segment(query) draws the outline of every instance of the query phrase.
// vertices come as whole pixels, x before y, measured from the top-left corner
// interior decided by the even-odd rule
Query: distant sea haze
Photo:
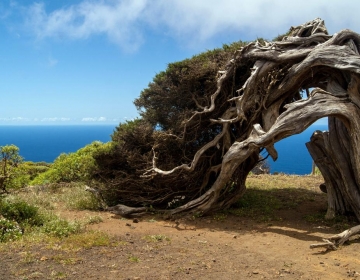
[[[27,161],[41,162],[39,161],[52,162],[62,153],[67,153],[74,152],[83,147],[95,141],[107,142],[111,140],[111,135],[115,129],[115,125],[74,125],[72,126],[0,126],[0,146],[9,144],[13,144],[20,148],[20,155]],[[271,168],[270,173],[278,172],[301,175],[310,174],[312,165],[312,159],[306,148],[305,143],[309,141],[312,134],[315,130],[327,130],[327,125],[313,125],[301,134],[289,137],[275,144],[278,154],[278,160],[274,163],[269,157],[268,162]]]

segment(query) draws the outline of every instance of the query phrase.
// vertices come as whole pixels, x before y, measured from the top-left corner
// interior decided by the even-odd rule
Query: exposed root
[[[360,233],[360,225],[356,226],[346,230],[341,233],[332,236],[326,239],[323,239],[324,243],[312,244],[310,246],[311,249],[322,247],[322,248],[326,248],[328,250],[336,250],[341,246],[353,236]]]

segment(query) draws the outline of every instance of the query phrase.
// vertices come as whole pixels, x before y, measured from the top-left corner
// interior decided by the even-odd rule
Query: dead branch
[[[350,237],[351,237],[360,233],[360,225],[357,225],[338,234],[332,236],[322,240],[324,241],[323,243],[311,244],[310,247],[312,249],[317,248],[321,248],[319,247],[325,248],[328,250],[336,250],[341,246],[347,241],[349,241]]]

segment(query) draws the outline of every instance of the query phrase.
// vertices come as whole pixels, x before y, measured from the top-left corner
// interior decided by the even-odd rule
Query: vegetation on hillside
[[[46,171],[33,178],[30,182],[31,185],[41,185],[51,183],[87,182],[90,181],[96,168],[97,168],[94,156],[99,153],[104,154],[112,148],[112,142],[104,143],[96,141],[82,148],[75,152],[67,154],[63,153],[56,159]]]
[[[45,163],[23,162],[19,152],[19,148],[13,145],[8,145],[0,148],[3,156],[1,172],[4,178],[2,189],[5,191],[0,196],[0,242],[12,241],[21,238],[24,233],[31,234],[43,234],[57,237],[61,237],[80,232],[82,226],[77,223],[73,223],[60,218],[52,212],[54,205],[59,202],[70,209],[77,209],[82,210],[86,209],[95,210],[99,210],[101,207],[99,200],[90,193],[85,191],[85,184],[89,182],[96,167],[94,155],[99,152],[103,153],[111,147],[112,143],[102,143],[96,141],[73,153],[66,154],[62,154],[51,164]]]

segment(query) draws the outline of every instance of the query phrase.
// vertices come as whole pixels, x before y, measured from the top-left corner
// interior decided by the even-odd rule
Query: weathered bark
[[[275,161],[278,156],[273,144],[289,136],[300,133],[317,120],[324,117],[330,116],[329,133],[316,133],[307,145],[314,159],[325,179],[329,200],[328,219],[336,213],[354,212],[360,221],[360,60],[359,52],[360,46],[360,35],[349,30],[344,30],[332,36],[328,35],[323,20],[317,19],[292,29],[290,34],[279,42],[251,43],[236,52],[224,69],[220,71],[216,89],[209,99],[208,106],[201,106],[202,102],[194,100],[199,110],[185,121],[184,132],[176,137],[184,139],[189,127],[195,127],[198,120],[207,117],[214,124],[222,126],[217,135],[195,153],[192,160],[188,163],[164,170],[158,167],[158,154],[155,146],[152,167],[143,174],[145,178],[173,176],[183,173],[195,172],[198,165],[209,150],[221,151],[221,161],[209,168],[200,187],[206,191],[182,206],[168,211],[172,214],[189,211],[203,213],[228,207],[244,194],[246,179],[249,173],[258,162],[260,151],[265,149]],[[216,179],[209,187],[209,175],[212,171]],[[211,114],[220,107],[222,111],[214,119]],[[246,73],[247,78],[245,82],[239,78],[239,73]],[[305,89],[308,95],[306,100],[301,97]],[[236,139],[230,137],[236,129]],[[226,99],[229,105],[223,106]]]
[[[345,214],[353,211],[349,203],[351,194],[347,193],[342,179],[343,168],[348,168],[348,166],[339,166],[339,158],[340,154],[348,160],[350,160],[349,150],[350,146],[348,140],[349,136],[347,131],[343,124],[338,120],[330,116],[329,121],[329,126],[331,133],[327,132],[316,131],[312,136],[310,142],[306,143],[306,145],[311,155],[322,174],[324,178],[328,200],[328,209],[325,218],[330,219],[334,218],[336,214]],[[341,143],[339,140],[337,132],[341,133]]]
[[[336,250],[341,246],[353,236],[359,234],[360,232],[360,225],[356,226],[346,230],[341,233],[335,235],[328,238],[324,238],[323,240],[324,242],[323,243],[311,244],[310,247],[312,249],[322,247],[327,249],[328,250]]]
[[[129,207],[125,205],[119,204],[118,205],[111,207],[107,207],[105,210],[110,212],[116,215],[119,215],[123,217],[128,218],[139,217],[147,213],[149,213],[149,208],[147,207]]]

